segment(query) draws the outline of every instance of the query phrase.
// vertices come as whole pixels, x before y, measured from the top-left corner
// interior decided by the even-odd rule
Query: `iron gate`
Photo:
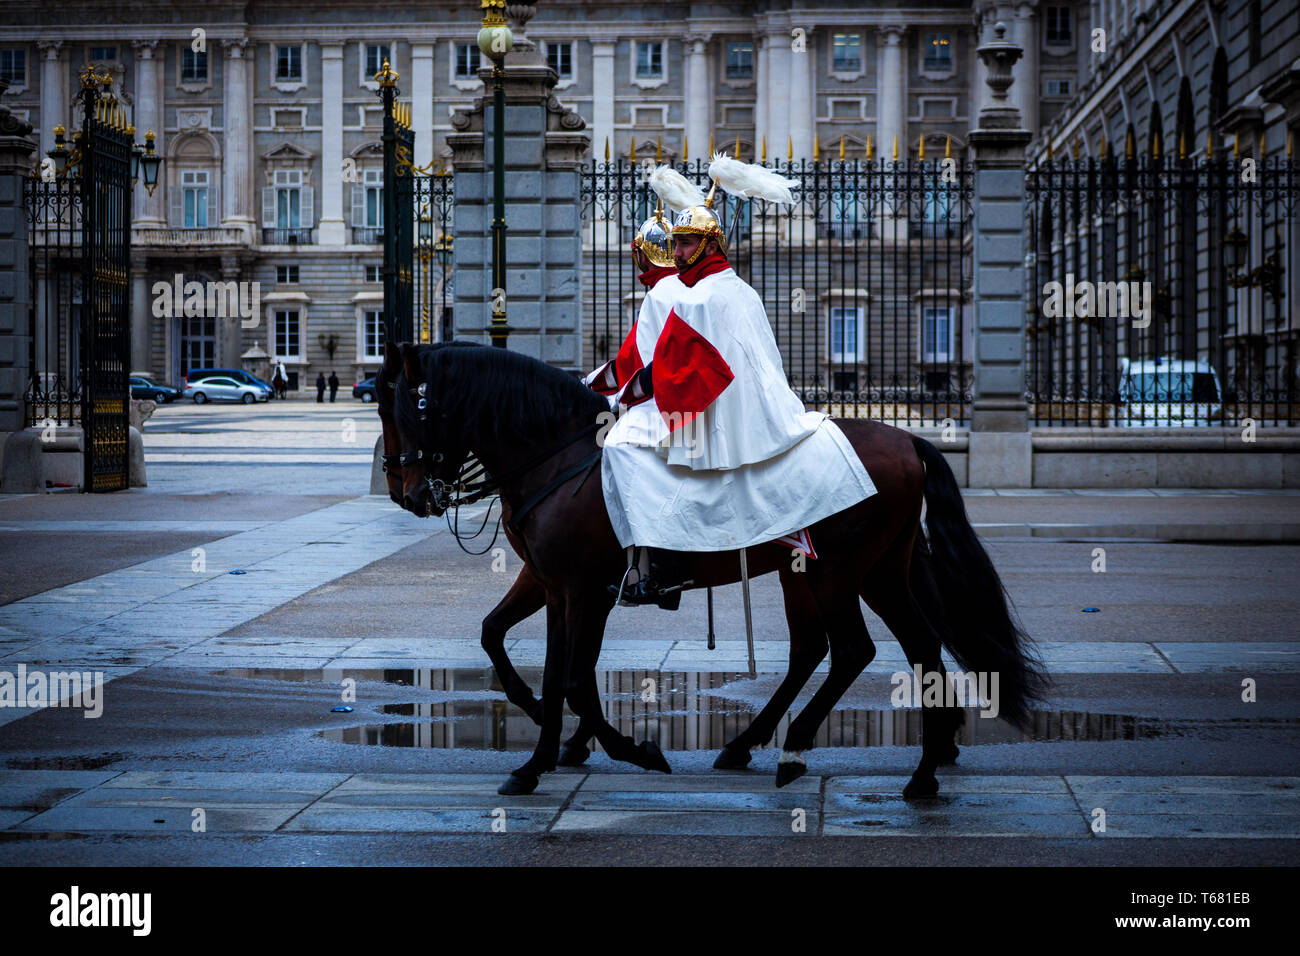
[[[793,206],[731,198],[720,189],[714,201],[728,235],[728,257],[737,271],[761,295],[783,359],[787,380],[808,406],[842,417],[869,417],[903,425],[968,424],[973,381],[970,239],[973,181],[964,153],[945,138],[933,137],[929,158],[923,141],[915,158],[875,158],[868,142],[862,158],[849,158],[842,143],[838,157],[767,164],[795,182]],[[641,291],[627,246],[641,223],[655,213],[655,196],[648,183],[649,172],[664,159],[662,152],[638,162],[635,151],[627,158],[588,164],[583,174],[585,327],[584,360],[591,368],[613,356],[631,324]],[[671,165],[708,192],[707,161],[694,160]]]
[[[414,165],[415,134],[411,126],[410,105],[397,102],[396,74],[386,61],[377,77],[384,115],[383,222],[382,226],[385,333],[390,341],[428,343],[450,339],[451,319],[450,269],[452,244],[450,219],[454,202],[454,180],[438,158],[423,166]]]
[[[129,488],[129,296],[132,165],[133,144],[123,107],[107,93],[107,77],[86,69],[78,101],[85,113],[66,172],[53,178],[31,177],[24,184],[29,229],[32,318],[29,352],[31,375],[25,395],[27,425],[51,429],[79,423],[83,431],[83,490],[97,492]]]

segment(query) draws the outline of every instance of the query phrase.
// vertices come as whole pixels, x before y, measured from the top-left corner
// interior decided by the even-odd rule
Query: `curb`
[[[1071,523],[976,523],[972,525],[980,537],[987,538],[1106,539],[1134,539],[1176,542],[1181,541],[1207,542],[1224,541],[1267,544],[1300,543],[1300,524],[1272,522],[1268,523],[1254,522],[1235,524],[1211,524],[1147,523],[1134,522],[1109,524]]]

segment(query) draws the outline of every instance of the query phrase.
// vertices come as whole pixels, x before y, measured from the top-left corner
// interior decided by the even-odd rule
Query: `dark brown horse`
[[[941,454],[929,442],[881,423],[849,420],[839,423],[876,485],[878,494],[812,527],[819,558],[799,573],[791,569],[788,549],[771,544],[749,549],[751,575],[780,571],[791,634],[790,670],[775,694],[746,730],[725,746],[715,766],[738,767],[748,763],[750,749],[771,739],[778,722],[829,649],[832,661],[828,678],[788,729],[777,774],[778,787],[806,772],[802,751],[811,749],[817,727],[875,654],[857,601],[861,595],[894,633],[912,664],[942,674],[941,646],[967,671],[998,675],[1001,715],[1023,727],[1032,701],[1041,697],[1045,677],[1008,605],[1005,589],[966,517],[958,486]],[[448,506],[460,466],[471,453],[486,467],[515,518],[516,546],[547,597],[548,639],[542,698],[542,730],[536,751],[501,788],[502,793],[528,793],[557,762],[562,702],[566,700],[612,758],[666,771],[668,765],[652,742],[636,744],[609,725],[602,713],[594,674],[605,622],[614,602],[606,588],[620,576],[626,560],[609,523],[599,480],[580,478],[574,468],[597,452],[595,424],[609,410],[606,401],[560,370],[515,353],[483,347],[405,347],[392,412],[408,462],[418,453],[424,469],[404,470],[403,504],[417,514],[438,515]],[[942,706],[923,709],[923,758],[903,794],[924,797],[938,791],[934,768],[954,755],[953,737],[960,711]],[[718,586],[739,580],[737,552],[683,554],[687,575],[697,587]],[[928,546],[919,528],[923,500],[927,507]]]

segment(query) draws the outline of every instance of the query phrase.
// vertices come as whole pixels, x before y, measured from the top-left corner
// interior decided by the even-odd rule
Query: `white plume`
[[[649,179],[650,186],[663,202],[664,206],[675,212],[704,203],[705,197],[699,187],[692,183],[670,166],[660,165],[652,173]]]
[[[794,200],[789,187],[800,185],[797,180],[787,179],[760,165],[743,163],[724,154],[714,153],[709,168],[709,174],[729,195],[793,204]]]

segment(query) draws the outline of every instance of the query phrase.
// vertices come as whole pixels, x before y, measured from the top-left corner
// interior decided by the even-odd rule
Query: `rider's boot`
[[[663,610],[678,610],[682,589],[694,582],[683,580],[684,565],[679,552],[650,548],[649,574],[641,577],[635,583],[624,586],[620,595],[618,586],[611,586],[611,591],[618,595],[621,603],[639,605],[656,604]]]

